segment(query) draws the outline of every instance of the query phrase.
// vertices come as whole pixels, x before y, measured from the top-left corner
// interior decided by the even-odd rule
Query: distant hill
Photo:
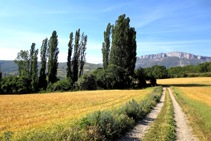
[[[167,53],[163,53],[147,55],[144,55],[137,58],[136,67],[144,67],[142,68],[150,67],[156,65],[162,65],[168,67],[166,68],[177,66],[197,65],[201,63],[207,62],[211,62],[211,57],[207,57],[198,55],[194,55],[189,53],[179,52],[171,52]]]
[[[0,60],[0,63],[2,72],[6,72],[7,74],[16,75],[17,75],[18,71],[18,67],[17,64],[14,63],[14,61],[8,60]],[[100,67],[102,67],[102,65],[98,64],[86,63],[84,66],[84,74],[90,73],[91,72],[96,69]],[[62,78],[66,77],[66,62],[64,63],[59,63],[58,68],[58,77]],[[40,69],[40,63],[39,61],[38,66]]]
[[[145,55],[138,57],[137,58],[136,64],[136,68],[140,67],[147,68],[145,67],[150,67],[156,65],[162,65],[167,67],[167,68],[175,66],[182,66],[193,65],[197,65],[201,63],[207,62],[211,62],[211,57],[208,57],[190,54],[191,53],[177,52],[172,52],[168,53],[161,53],[157,54]],[[7,73],[16,75],[18,72],[18,68],[14,61],[6,61],[0,60],[0,61],[2,72],[7,72]],[[98,64],[86,63],[84,67],[84,74],[89,73],[96,69],[103,66],[101,65],[103,64]],[[58,75],[61,79],[62,78],[66,77],[66,63],[59,63],[58,70]],[[39,68],[40,67],[40,63],[38,63]]]

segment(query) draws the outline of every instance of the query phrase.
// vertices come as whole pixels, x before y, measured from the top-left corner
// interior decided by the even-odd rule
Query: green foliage
[[[137,101],[136,101],[133,99],[131,101],[127,102],[125,106],[123,107],[122,108],[122,112],[126,114],[128,117],[132,118],[136,121],[138,121],[142,119],[145,115],[146,113],[141,109],[143,108],[141,103],[140,105]]]
[[[29,72],[30,68],[29,53],[27,50],[21,50],[18,54],[18,55],[14,62],[18,65],[18,68],[19,76],[24,76],[28,78],[30,78],[30,74]]]
[[[170,67],[168,70],[169,76],[172,77],[205,77],[210,75],[205,73],[210,72],[211,72],[211,62],[205,62],[207,63],[202,63],[197,65],[197,66],[190,65],[182,67],[178,66],[180,67]],[[203,74],[204,73],[206,74]]]
[[[73,32],[71,32],[70,35],[70,40],[68,44],[68,50],[67,65],[67,77],[71,78],[71,80],[73,76],[72,75],[72,60],[71,59],[73,46],[72,41],[73,43]]]
[[[57,81],[57,77],[58,61],[58,56],[59,52],[58,45],[58,41],[57,37],[58,39],[57,32],[55,31],[53,31],[52,36],[51,35],[48,45],[49,43],[48,54],[48,78],[49,82],[54,83]]]
[[[87,37],[88,36],[83,34],[85,33],[82,33],[80,47],[80,55],[79,66],[80,64],[79,69],[79,76],[80,78],[83,74],[83,70],[86,59],[85,57],[86,53],[85,51],[86,51]]]
[[[47,55],[48,41],[47,37],[46,39],[44,39],[42,43],[40,56],[41,58],[41,66],[39,80],[39,87],[40,89],[44,89],[45,90],[47,86],[46,73],[46,69],[47,57],[46,59]]]
[[[33,68],[33,64],[35,49],[35,43],[32,43],[29,56],[29,67],[30,65],[29,70],[30,68],[29,73],[29,78],[33,77],[32,76],[33,70],[32,66]]]
[[[112,27],[110,23],[107,25],[106,31],[104,33],[104,41],[102,47],[103,61],[103,68],[106,69],[107,69],[109,61],[109,57],[110,47],[110,42],[111,28]]]
[[[59,81],[57,81],[57,82],[53,84],[53,87],[54,91],[65,91],[72,90],[72,80],[70,78],[66,78],[66,79]]]
[[[146,79],[145,81],[146,77],[145,79],[146,75],[145,72],[143,68],[139,68],[135,70],[135,74],[134,77],[137,81],[138,79],[138,87],[145,87],[146,85]]]
[[[109,64],[113,64],[118,66],[120,67],[128,73],[128,75],[133,76],[136,60],[136,35],[135,28],[129,26],[130,19],[129,18],[125,18],[125,14],[118,16],[118,20],[116,20],[115,24],[112,28],[112,45],[110,55],[110,60]]]
[[[96,81],[97,85],[99,88],[108,89],[122,89],[130,87],[131,79],[130,79],[128,74],[120,67],[116,65],[112,64],[110,64],[107,69],[104,69],[100,68],[94,71],[93,72],[92,74],[96,77]]]
[[[4,77],[0,83],[1,89],[1,94],[22,94],[31,92],[30,86],[31,88],[30,81],[27,77],[22,76],[18,77],[14,76],[7,76],[9,77]]]
[[[38,77],[38,62],[37,64],[38,60],[38,56],[37,58],[38,53],[38,49],[36,50],[35,51],[33,55],[32,68],[32,82],[31,80],[32,91],[38,91],[38,80],[39,82]]]
[[[4,132],[4,136],[1,137],[0,135],[0,141],[4,139],[4,141],[10,141],[12,137],[13,132],[9,131],[8,132]]]
[[[80,78],[78,79],[77,83],[76,83],[80,91],[81,90],[96,90],[97,87],[95,78],[96,77],[92,74],[85,75],[87,74],[84,75]]]
[[[79,64],[78,63],[80,55],[80,48],[78,47],[80,47],[79,43],[80,37],[80,29],[78,29],[75,34],[75,40],[74,49],[73,64],[73,82],[76,82],[78,79],[78,70]]]

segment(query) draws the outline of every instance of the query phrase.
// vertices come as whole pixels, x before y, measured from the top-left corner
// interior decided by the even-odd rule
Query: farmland
[[[7,131],[11,131],[15,134],[12,136],[19,136],[25,132],[32,131],[37,129],[52,132],[51,130],[61,127],[63,128],[67,127],[77,119],[87,114],[97,110],[108,109],[120,106],[129,100],[133,98],[138,101],[140,101],[146,98],[148,94],[152,92],[154,88],[146,88],[148,89],[136,90],[115,90],[93,91],[67,92],[61,93],[34,94],[18,95],[0,95],[0,135]]]
[[[200,140],[210,140],[211,138],[211,86],[211,78],[209,77],[205,77],[201,78],[180,78],[168,79],[158,80],[158,84],[167,85],[173,86],[172,87],[172,88],[177,100],[183,109],[187,116],[190,123],[188,123],[192,126],[193,132]]]

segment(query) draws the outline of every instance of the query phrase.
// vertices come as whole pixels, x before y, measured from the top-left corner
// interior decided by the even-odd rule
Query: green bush
[[[121,112],[124,112],[128,117],[132,118],[136,121],[137,121],[143,118],[144,117],[144,113],[140,104],[137,103],[137,100],[136,102],[133,98],[132,100],[126,103],[125,106],[123,106],[121,110],[123,111]]]
[[[67,91],[72,89],[72,80],[69,78],[67,78],[56,82],[55,84],[54,82],[54,87],[56,91]]]
[[[87,74],[89,75],[86,74],[84,75],[80,78],[79,78],[77,82],[76,82],[79,89],[82,90],[96,90],[97,89],[96,80],[94,79],[96,79],[94,75],[92,74]]]

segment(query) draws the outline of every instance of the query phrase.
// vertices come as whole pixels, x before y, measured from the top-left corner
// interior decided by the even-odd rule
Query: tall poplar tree
[[[68,50],[67,65],[67,77],[72,79],[73,76],[72,71],[72,60],[71,60],[73,45],[73,32],[71,32],[70,35],[70,40],[68,44]]]
[[[38,53],[38,49],[34,51],[33,59],[32,64],[32,82],[31,80],[32,91],[37,91],[37,90],[38,86],[37,88],[38,84],[38,62],[37,64],[38,56],[37,58]]]
[[[43,88],[45,90],[47,86],[46,74],[46,70],[47,56],[48,43],[48,39],[46,39],[48,38],[44,39],[42,43],[40,55],[41,59],[41,66],[39,80],[39,88]]]
[[[29,72],[29,77],[31,80],[32,74],[32,64],[35,51],[35,45],[37,44],[33,43],[32,43],[30,51],[29,62],[30,69]]]
[[[125,14],[119,16],[118,21],[117,19],[114,26],[112,29],[112,44],[110,56],[110,64],[113,64],[121,67],[126,72],[130,75],[132,76],[134,72],[136,60],[136,33],[135,28],[129,26],[130,19],[128,18],[129,17],[125,18]]]
[[[104,41],[102,47],[103,61],[103,68],[106,69],[107,69],[109,63],[109,59],[110,47],[110,42],[111,28],[112,27],[110,23],[107,25],[106,31],[104,33]]]
[[[76,82],[78,79],[78,69],[79,65],[78,64],[80,53],[80,48],[78,47],[80,47],[79,43],[80,37],[80,30],[79,28],[76,32],[75,37],[74,51],[73,62],[73,82]]]
[[[79,65],[80,63],[79,72],[79,76],[80,78],[83,74],[83,69],[86,59],[85,57],[86,53],[85,54],[86,49],[87,39],[87,35],[84,36],[84,32],[81,37],[80,52],[80,60],[78,61],[80,61]]]
[[[55,31],[53,31],[52,36],[51,35],[48,45],[49,43],[48,55],[49,59],[48,57],[48,76],[49,82],[54,83],[57,81],[57,76],[58,60],[58,56],[59,52],[58,45],[58,41],[57,37],[58,39],[57,32]]]

